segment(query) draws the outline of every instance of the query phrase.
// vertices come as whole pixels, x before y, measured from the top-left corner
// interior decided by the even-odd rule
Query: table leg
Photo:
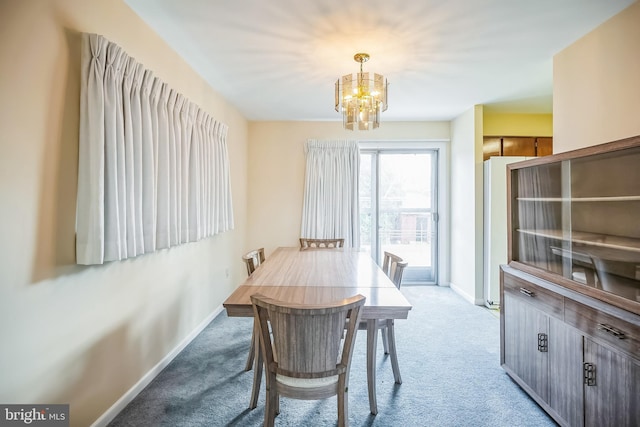
[[[371,414],[376,415],[377,411],[376,391],[375,387],[376,383],[376,363],[377,331],[377,319],[369,319],[367,322],[367,376],[370,410]]]
[[[249,408],[254,410],[257,406],[263,369],[263,359],[259,340],[260,334],[259,327],[258,323],[254,321],[254,347],[255,351],[253,371],[254,371],[253,387],[252,389],[250,403]]]

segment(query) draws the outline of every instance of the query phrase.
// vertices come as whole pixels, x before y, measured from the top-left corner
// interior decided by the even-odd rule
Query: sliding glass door
[[[402,257],[409,264],[403,275],[403,283],[434,284],[437,280],[437,221],[438,217],[437,204],[437,150],[420,150],[404,151],[382,150],[362,150],[361,155],[360,186],[359,193],[360,200],[361,248],[370,253],[380,264],[384,251],[389,251]]]

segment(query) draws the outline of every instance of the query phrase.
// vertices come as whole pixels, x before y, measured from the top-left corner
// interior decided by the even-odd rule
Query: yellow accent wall
[[[0,342],[0,403],[69,403],[71,426],[89,426],[221,307],[222,302],[247,275],[240,259],[244,250],[246,223],[248,122],[173,51],[121,0],[0,0]],[[75,265],[75,218],[77,179],[80,72],[80,32],[98,32],[114,42],[173,87],[229,127],[228,143],[236,229],[213,237],[123,261],[88,267]]]
[[[549,137],[553,136],[553,114],[525,114],[503,113],[496,113],[484,112],[483,119],[483,134],[486,136],[528,136]]]

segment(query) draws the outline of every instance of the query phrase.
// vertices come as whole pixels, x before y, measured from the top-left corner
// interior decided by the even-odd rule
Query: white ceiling
[[[193,67],[217,91],[235,105],[248,120],[342,120],[334,108],[334,83],[341,75],[357,72],[359,65],[352,58],[356,52],[368,52],[372,57],[363,70],[384,74],[389,80],[389,107],[382,121],[450,120],[476,104],[484,104],[487,110],[529,113],[550,113],[552,108],[552,56],[557,53],[629,5],[634,0],[125,0],[127,4]]]

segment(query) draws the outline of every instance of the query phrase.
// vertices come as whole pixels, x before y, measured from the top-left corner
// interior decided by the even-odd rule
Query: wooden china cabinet
[[[508,213],[508,242],[509,264],[501,267],[501,363],[506,372],[562,426],[640,426],[640,136],[600,145],[507,165]]]

